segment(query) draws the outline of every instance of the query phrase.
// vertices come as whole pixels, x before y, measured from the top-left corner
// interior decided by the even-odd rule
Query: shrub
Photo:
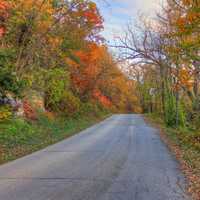
[[[80,110],[80,114],[92,113],[90,112],[94,111],[95,104],[94,106],[92,103],[88,102],[86,103],[81,103]]]
[[[0,83],[1,87],[0,88],[0,92],[4,95],[8,92],[14,93],[16,96],[20,96],[20,95],[22,91],[25,87],[26,85],[26,81],[18,78],[16,74],[16,73],[13,72],[13,67],[11,63],[15,57],[15,53],[13,50],[9,49],[2,49],[4,48],[0,49]]]
[[[0,121],[3,121],[9,119],[12,115],[12,111],[10,107],[8,106],[0,106]]]
[[[176,101],[174,95],[169,93],[170,94],[166,94],[166,103],[165,107],[166,109],[165,118],[165,122],[167,125],[172,127],[176,125]],[[184,110],[183,103],[181,102],[180,101],[178,109],[179,121],[179,126],[184,127],[186,123],[186,116]]]
[[[23,103],[24,114],[27,119],[32,120],[36,120],[37,119],[37,115],[35,110],[33,108],[28,100],[24,100]]]
[[[72,92],[68,91],[65,91],[63,94],[62,99],[59,104],[59,110],[65,114],[63,115],[69,116],[67,117],[71,116],[75,116],[80,110],[80,103],[81,105],[80,99],[74,96]]]
[[[0,135],[0,144],[3,144],[9,147],[13,148],[19,145],[26,143],[27,140],[32,141],[36,136],[35,134],[37,133],[35,129],[34,131],[33,128],[31,124],[30,124],[26,121],[22,119],[15,119],[8,121],[8,123],[4,123],[1,125],[1,129],[2,133]]]
[[[68,82],[69,77],[68,73],[64,70],[63,69],[55,68],[56,69],[49,70],[46,75],[47,77],[45,83],[46,81],[45,88],[45,107],[53,111],[57,111],[59,106],[60,101],[62,101],[63,97],[63,95],[69,83]]]
[[[54,121],[55,117],[53,113],[48,111],[45,111],[44,114],[46,116],[49,121]]]

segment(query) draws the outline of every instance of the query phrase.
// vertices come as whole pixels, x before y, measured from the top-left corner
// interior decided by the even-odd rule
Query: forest
[[[138,24],[134,26],[131,24],[128,25],[124,36],[120,36],[116,42],[116,46],[121,50],[121,60],[128,60],[130,76],[134,77],[137,83],[137,87],[136,91],[140,101],[143,112],[147,112],[155,113],[164,119],[166,124],[173,127],[185,127],[189,126],[198,130],[200,126],[200,40],[200,2],[197,0],[168,0],[162,6],[161,10],[153,20],[145,16],[139,16],[140,20]]]

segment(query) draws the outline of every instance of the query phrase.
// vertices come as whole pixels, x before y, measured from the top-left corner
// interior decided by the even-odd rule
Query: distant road
[[[184,190],[185,186],[185,180],[179,169],[179,165],[173,156],[169,152],[167,148],[161,141],[155,129],[146,124],[140,115],[113,115],[113,116],[94,126],[81,132],[81,133],[43,150],[4,165],[0,166],[0,200],[187,200]]]

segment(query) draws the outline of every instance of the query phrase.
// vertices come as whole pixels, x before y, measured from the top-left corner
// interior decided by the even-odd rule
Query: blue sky
[[[161,0],[93,0],[96,2],[105,21],[105,29],[103,33],[104,37],[109,41],[112,42],[112,41],[115,36],[120,35],[128,22],[133,21],[133,22],[137,20],[137,17],[139,13],[141,13],[152,16],[159,7]]]

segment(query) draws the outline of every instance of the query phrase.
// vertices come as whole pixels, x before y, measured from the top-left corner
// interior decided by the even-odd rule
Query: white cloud
[[[143,13],[152,15],[153,14],[158,10],[161,4],[162,0],[112,0],[113,3],[122,3],[127,6],[125,7],[127,8],[123,9],[124,8],[120,9],[125,11],[122,11],[130,15],[131,16],[132,14],[132,16],[138,13],[138,12],[142,12]]]
[[[121,34],[127,23],[131,20],[137,20],[138,14],[143,14],[153,16],[160,7],[161,1],[165,1],[163,0],[105,0],[109,3],[107,4],[101,3],[104,1],[102,0],[95,0],[98,4],[100,6],[100,10],[102,11],[103,16],[105,19],[105,28],[104,35],[107,39],[111,41],[113,38],[113,36]]]

